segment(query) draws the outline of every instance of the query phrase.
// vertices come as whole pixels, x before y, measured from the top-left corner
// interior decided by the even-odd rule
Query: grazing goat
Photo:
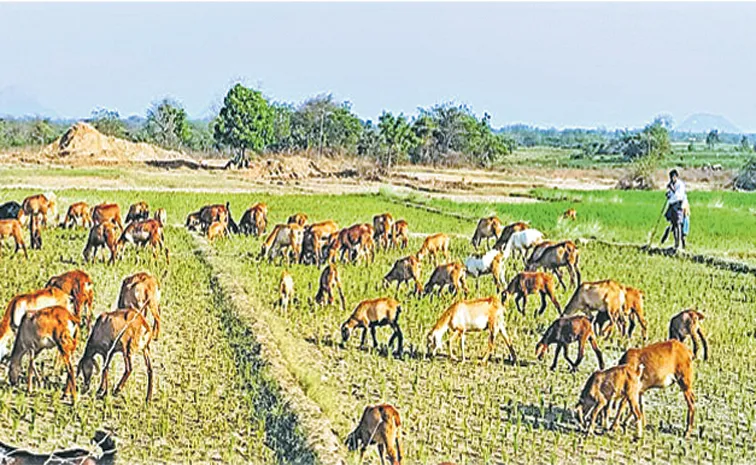
[[[0,322],[0,362],[6,357],[10,350],[13,337],[13,331],[19,328],[24,316],[31,311],[54,306],[60,306],[69,308],[69,312],[78,316],[76,308],[71,303],[71,298],[69,294],[57,288],[46,288],[44,289],[17,295],[11,299],[6,308],[3,318]]]
[[[495,241],[502,232],[503,228],[502,224],[499,218],[495,216],[480,219],[477,225],[473,236],[471,240],[473,247],[477,250],[483,239],[486,239],[486,246],[489,247],[489,240],[493,237]]]
[[[467,257],[464,263],[467,273],[476,279],[476,289],[478,285],[477,278],[483,275],[491,274],[498,293],[502,291],[504,287],[504,270],[502,266],[502,261],[501,252],[495,249],[492,249],[481,257],[475,256],[471,256]]]
[[[142,246],[149,244],[153,251],[153,258],[157,259],[159,249],[164,252],[167,262],[170,263],[169,255],[169,251],[165,244],[163,228],[160,222],[154,219],[148,219],[146,220],[134,221],[128,224],[118,240],[118,246],[122,251],[126,244],[130,243],[136,246]]]
[[[193,212],[195,213],[190,213],[187,217],[186,221],[185,226],[189,231],[200,231],[202,228],[202,222],[200,221],[199,212]]]
[[[14,447],[0,442],[0,456],[5,459],[3,463],[10,465],[111,465],[115,464],[116,445],[109,433],[99,430],[93,435],[92,444],[100,448],[101,452],[99,456],[94,454],[92,450],[79,448],[63,450],[57,450],[51,453],[36,453]]]
[[[549,344],[557,344],[556,352],[550,369],[555,371],[560,353],[564,351],[564,358],[569,363],[571,371],[576,372],[584,357],[585,345],[589,341],[597,359],[600,370],[605,368],[602,354],[599,348],[589,319],[581,315],[576,315],[569,317],[562,317],[556,320],[548,327],[543,336],[536,346],[536,357],[541,361],[548,351]],[[568,351],[568,346],[572,343],[577,341],[579,345],[577,358],[574,362],[569,358]]]
[[[123,354],[124,366],[124,374],[112,394],[117,395],[122,389],[132,371],[132,358],[135,353],[142,353],[147,373],[147,386],[146,403],[151,400],[153,385],[153,372],[151,363],[149,345],[152,339],[152,332],[147,322],[138,309],[126,308],[100,314],[94,325],[83,355],[78,365],[77,374],[82,374],[84,386],[82,390],[86,393],[89,389],[95,363],[95,356],[99,355],[104,361],[100,385],[96,396],[104,397],[108,390],[108,373],[113,356],[118,353]]]
[[[581,393],[576,409],[576,414],[587,434],[591,433],[598,416],[603,413],[605,421],[608,416],[608,410],[611,404],[619,402],[617,414],[611,428],[615,429],[626,404],[628,402],[637,423],[637,436],[642,437],[644,418],[640,405],[640,398],[641,378],[645,370],[643,364],[633,365],[621,364],[605,370],[594,372],[588,379]]]
[[[391,233],[394,221],[393,216],[389,213],[384,213],[373,217],[373,223],[374,233],[373,238],[377,245],[385,250],[389,248]]]
[[[402,283],[407,282],[414,282],[416,295],[421,296],[423,289],[420,281],[421,263],[413,254],[396,261],[391,270],[383,277],[384,288],[388,287],[392,281],[396,281],[396,291],[398,292]]]
[[[370,445],[377,444],[381,464],[384,465],[384,453],[391,465],[401,465],[402,455],[400,440],[400,430],[401,422],[399,413],[396,408],[388,404],[381,404],[366,407],[363,413],[359,424],[354,431],[349,434],[346,440],[346,444],[351,452],[360,449],[360,455],[359,464],[363,463],[365,452]]]
[[[23,210],[21,204],[15,201],[10,201],[0,205],[0,219],[4,220],[7,219],[16,219],[20,221],[24,217]]]
[[[213,242],[218,239],[222,239],[222,238],[226,237],[227,228],[222,222],[215,221],[207,228],[206,235],[209,242]]]
[[[280,298],[279,303],[283,311],[287,313],[289,303],[293,297],[294,293],[294,281],[292,276],[288,271],[284,270],[281,275],[279,287],[280,293]]]
[[[404,249],[408,246],[409,236],[409,230],[408,223],[403,219],[395,222],[392,226],[391,232],[392,246],[395,248],[400,248]]]
[[[78,226],[86,228],[91,228],[93,222],[88,204],[85,202],[77,202],[69,206],[65,219],[61,226],[64,228],[71,229]]]
[[[341,303],[342,310],[345,310],[346,305],[341,282],[338,270],[335,263],[328,263],[324,268],[319,279],[319,287],[315,297],[315,302],[319,305],[332,305],[334,302],[334,289],[338,291]]]
[[[302,247],[302,252],[300,256],[300,263],[315,263],[318,267],[325,258],[323,255],[323,248],[339,230],[338,224],[331,220],[324,221],[305,226]]]
[[[148,203],[141,201],[131,205],[128,211],[125,222],[127,224],[131,222],[147,220],[150,215]]]
[[[365,300],[359,303],[347,321],[341,325],[342,345],[346,346],[352,332],[356,329],[362,328],[363,330],[361,339],[360,348],[364,348],[368,329],[370,330],[374,348],[378,347],[376,335],[376,327],[389,326],[393,329],[393,333],[388,342],[388,349],[392,347],[394,340],[398,341],[396,350],[393,355],[401,356],[403,349],[403,335],[399,325],[399,317],[402,309],[398,301],[392,298],[383,298]]]
[[[686,338],[690,336],[693,346],[693,359],[697,358],[698,350],[698,341],[699,337],[703,347],[703,359],[708,361],[708,344],[701,326],[701,321],[705,318],[703,314],[693,309],[686,309],[677,314],[670,320],[669,329],[669,339],[675,339],[684,343]]]
[[[300,212],[290,216],[287,221],[287,223],[295,223],[302,227],[304,227],[307,222],[308,218],[308,215],[304,213]]]
[[[680,341],[674,339],[656,343],[639,349],[628,349],[617,364],[628,364],[632,369],[642,364],[645,368],[641,376],[640,403],[642,409],[642,396],[648,389],[657,388],[665,388],[676,382],[682,391],[688,408],[685,437],[689,436],[693,429],[695,409],[695,397],[693,391],[694,374],[692,364],[692,352]]]
[[[572,315],[578,311],[582,311],[593,319],[593,312],[605,313],[612,325],[616,324],[625,305],[625,293],[622,285],[612,280],[604,280],[602,281],[582,283],[576,290],[568,302],[566,306],[563,314],[567,316]]]
[[[571,208],[570,208],[563,213],[561,217],[564,219],[577,220],[577,213],[575,209]]]
[[[239,226],[240,232],[246,235],[252,234],[255,236],[259,237],[265,233],[267,228],[267,218],[268,208],[265,203],[256,203],[245,212],[240,221]]]
[[[118,226],[121,232],[124,228],[121,218],[120,207],[114,203],[104,203],[102,204],[96,205],[92,211],[92,218],[94,226],[105,223],[110,222]]]
[[[328,251],[327,253],[329,261],[335,261],[338,254],[342,263],[345,259],[346,254],[352,262],[357,262],[360,256],[364,255],[368,264],[374,260],[374,242],[373,237],[374,231],[373,226],[366,224],[356,224],[344,229],[340,230],[336,236],[332,236],[328,246]]]
[[[15,253],[18,253],[19,249],[23,250],[24,256],[28,259],[27,247],[23,235],[22,226],[20,221],[16,219],[4,219],[0,221],[0,252],[2,248],[2,241],[9,237],[13,237],[15,244]]]
[[[643,340],[647,339],[647,322],[644,316],[643,304],[644,294],[642,290],[619,284],[623,291],[624,303],[616,321],[622,335],[631,338],[637,323],[641,328]],[[604,324],[611,321],[610,315],[605,312],[599,312],[594,320],[594,325],[597,334],[602,334],[607,337],[613,328],[611,324],[604,329]]]
[[[530,227],[528,223],[520,221],[520,222],[513,223],[508,225],[503,228],[494,246],[495,249],[502,250],[506,245],[512,235],[512,234],[529,229]]]
[[[145,317],[148,309],[153,316],[153,336],[156,341],[158,339],[161,319],[160,314],[161,292],[160,286],[156,278],[148,272],[139,272],[125,278],[122,282],[119,294],[117,305],[119,309],[125,309],[129,308],[139,310]]]
[[[511,296],[514,296],[516,307],[524,316],[527,304],[527,296],[532,294],[539,293],[541,298],[541,306],[534,314],[534,316],[542,315],[547,305],[546,298],[548,296],[559,314],[561,314],[561,307],[555,296],[554,282],[552,276],[542,272],[521,272],[512,279],[503,293],[502,299],[506,302]],[[522,306],[519,302],[522,301]]]
[[[436,263],[440,254],[442,254],[447,262],[450,258],[449,252],[450,242],[450,237],[443,233],[436,233],[425,238],[425,239],[420,249],[416,255],[421,262],[425,256],[428,255],[432,257],[435,263]]]
[[[428,295],[433,293],[435,287],[438,286],[438,295],[440,296],[444,288],[448,286],[448,291],[455,295],[462,290],[466,296],[469,292],[466,282],[466,272],[464,267],[461,263],[453,262],[437,266],[425,286],[423,295]]]
[[[543,241],[543,233],[535,229],[526,229],[512,234],[506,244],[502,252],[504,259],[508,259],[512,255],[513,251],[520,254],[524,264],[526,261],[526,255],[529,250]]]
[[[167,224],[167,213],[165,209],[163,208],[158,208],[155,212],[153,218],[155,220],[159,222],[162,227],[165,227]]]
[[[68,375],[63,394],[63,398],[70,393],[73,404],[76,400],[76,391],[75,376],[71,359],[74,353],[76,346],[77,327],[80,322],[79,318],[73,315],[66,307],[58,306],[52,306],[28,312],[22,320],[10,357],[9,368],[9,378],[11,385],[17,385],[21,370],[21,364],[23,356],[30,354],[27,382],[27,391],[31,392],[34,374],[37,373],[34,363],[35,358],[43,349],[57,348],[66,368]]]
[[[90,329],[93,312],[94,292],[94,287],[93,282],[89,274],[82,270],[76,269],[50,278],[44,288],[57,288],[69,295],[73,302],[75,314],[80,316],[86,323],[86,327]]]
[[[489,334],[488,348],[482,362],[487,362],[493,352],[496,335],[501,334],[509,350],[511,362],[516,362],[516,355],[510,338],[505,329],[505,307],[497,296],[458,302],[453,304],[444,312],[426,338],[429,355],[434,356],[442,344],[443,335],[448,331],[453,331],[448,340],[448,346],[449,356],[452,360],[456,360],[452,350],[452,341],[455,337],[459,337],[462,356],[462,361],[466,360],[465,347],[465,338],[467,332],[483,331],[487,330]]]
[[[230,209],[229,201],[224,205],[220,204],[208,205],[201,208],[197,213],[197,218],[198,226],[204,231],[214,222],[218,221],[225,225],[229,229],[229,233],[237,234],[239,231],[238,226],[234,221]],[[189,218],[187,218],[187,222],[189,223]]]
[[[85,262],[94,261],[100,248],[107,248],[110,252],[109,264],[114,264],[118,254],[119,235],[115,223],[108,222],[96,224],[90,229],[86,246],[82,254]]]
[[[552,271],[557,277],[562,288],[566,290],[566,287],[562,279],[562,275],[558,268],[566,267],[569,273],[571,286],[581,285],[581,274],[579,268],[579,252],[574,242],[570,241],[563,241],[543,248],[539,247],[533,253],[527,262],[526,267],[526,271],[535,271],[541,268]]]
[[[47,226],[51,216],[54,221],[58,221],[57,199],[54,193],[49,192],[45,194],[39,194],[27,197],[22,203],[22,209],[24,213],[24,217],[30,219],[34,217],[38,217],[41,219],[42,225]]]
[[[289,252],[285,254],[290,263],[292,258],[295,262],[299,260],[304,234],[303,227],[296,223],[290,223],[285,225],[281,224],[275,226],[272,231],[263,243],[261,249],[258,259],[262,259],[266,257],[271,261],[280,255],[283,262],[284,255],[284,251]]]

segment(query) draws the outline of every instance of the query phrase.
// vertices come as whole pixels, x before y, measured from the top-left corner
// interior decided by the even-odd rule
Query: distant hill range
[[[46,117],[54,119],[58,117],[55,112],[39,103],[39,101],[16,86],[11,86],[0,89],[0,117],[12,117],[17,118],[38,117]]]
[[[698,113],[689,116],[673,129],[677,132],[698,133],[706,133],[715,129],[722,133],[738,134],[742,132],[740,129],[724,117],[720,115],[709,114],[705,113]]]

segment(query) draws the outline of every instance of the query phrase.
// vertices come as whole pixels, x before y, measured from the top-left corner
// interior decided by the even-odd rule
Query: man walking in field
[[[679,249],[681,244],[685,249],[685,238],[683,231],[683,224],[685,220],[685,206],[689,210],[685,184],[679,177],[678,171],[674,168],[669,174],[670,181],[667,186],[667,204],[666,219],[670,222],[670,226],[663,236],[662,243],[666,238],[670,229],[672,231],[675,243],[675,249]]]

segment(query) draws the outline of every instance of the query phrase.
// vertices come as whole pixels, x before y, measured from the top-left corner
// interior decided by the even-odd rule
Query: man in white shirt
[[[683,207],[687,202],[686,188],[684,182],[679,179],[679,175],[677,170],[673,169],[669,174],[670,181],[667,186],[667,192],[666,192],[668,208],[665,216],[670,223],[670,227],[672,231],[675,242],[675,249],[679,249],[682,238],[682,227],[684,220],[684,211]],[[686,246],[683,241],[683,248]]]

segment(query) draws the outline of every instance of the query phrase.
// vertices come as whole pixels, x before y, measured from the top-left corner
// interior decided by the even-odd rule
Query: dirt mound
[[[162,149],[146,143],[136,143],[103,134],[90,125],[84,122],[78,122],[71,127],[59,138],[41,150],[39,154],[42,158],[54,161],[69,163],[121,164],[154,160],[164,160],[177,159],[184,156],[178,152]]]

